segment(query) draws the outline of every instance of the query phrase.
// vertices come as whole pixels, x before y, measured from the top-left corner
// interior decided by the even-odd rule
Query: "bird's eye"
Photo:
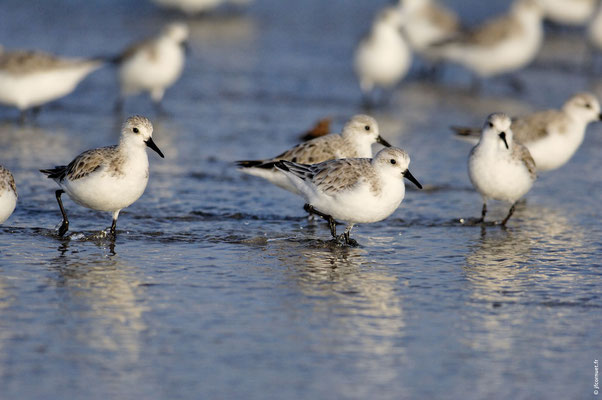
[[[366,131],[370,131],[370,126],[366,125],[365,128]]]
[[[586,103],[585,106],[586,108],[591,109],[592,107],[593,106],[589,103]]]
[[[488,124],[489,128],[493,128],[494,126],[492,122],[489,122]]]
[[[134,134],[135,133],[139,133],[139,129],[135,127],[133,129]]]
[[[390,162],[390,163],[394,165],[395,163],[396,165],[396,160],[395,159],[391,159]]]

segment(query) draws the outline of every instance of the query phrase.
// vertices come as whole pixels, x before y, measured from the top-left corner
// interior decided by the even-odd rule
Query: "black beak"
[[[501,132],[499,135],[499,136],[503,141],[505,145],[506,148],[509,149],[508,142],[507,144],[506,136],[505,132]]]
[[[181,45],[184,50],[186,56],[189,56],[191,53],[191,47],[188,41],[186,40],[182,42]]]
[[[376,140],[376,142],[386,147],[391,147],[391,144],[389,143],[379,135]]]
[[[417,180],[410,172],[408,168],[403,174],[404,177],[413,183],[420,189],[424,188],[422,186]]]
[[[598,115],[600,121],[602,121],[602,113],[600,113],[599,116]]]
[[[149,138],[145,143],[147,146],[156,152],[163,158],[164,158],[164,156],[160,149],[157,146],[152,139],[153,138]]]

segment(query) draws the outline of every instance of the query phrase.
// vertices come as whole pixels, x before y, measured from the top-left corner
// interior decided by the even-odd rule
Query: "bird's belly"
[[[92,67],[80,67],[68,68],[19,76],[11,76],[0,72],[0,102],[23,109],[43,104],[69,94],[82,79],[89,73]]]
[[[532,185],[533,181],[525,167],[519,164],[509,164],[506,162],[496,162],[496,160],[482,160],[474,162],[469,170],[470,179],[477,190],[483,197],[498,200],[510,202],[515,202],[528,192]]]
[[[16,205],[17,198],[12,191],[6,191],[0,195],[0,224],[7,220],[9,216],[13,213]]]
[[[393,191],[389,191],[376,196],[371,193],[367,189],[357,192],[353,192],[346,194],[341,194],[335,197],[323,196],[310,202],[315,208],[324,213],[330,215],[336,220],[354,223],[368,223],[380,221],[388,217],[397,209],[404,197],[403,187],[401,190]]]
[[[564,135],[555,134],[543,139],[526,144],[534,160],[539,171],[545,171],[555,169],[565,164],[576,152],[582,141],[583,135],[576,135],[572,136],[564,134]]]
[[[136,57],[130,61],[126,62],[120,70],[120,78],[123,86],[130,90],[150,90],[154,88],[163,88],[171,85],[179,76],[183,68],[183,56],[177,52],[173,54],[161,55],[157,60],[151,61],[144,57]]]
[[[128,206],[135,202],[143,193],[146,187],[148,180],[148,175],[144,176],[133,176],[129,175],[118,177],[111,176],[107,174],[97,176],[92,176],[88,178],[83,178],[73,181],[67,181],[62,184],[63,187],[72,200],[78,204],[91,209],[102,211],[114,211],[119,210]]]

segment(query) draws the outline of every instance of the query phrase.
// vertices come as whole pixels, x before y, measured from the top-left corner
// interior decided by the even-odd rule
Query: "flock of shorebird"
[[[381,137],[377,121],[368,115],[355,115],[345,125],[341,133],[331,133],[310,139],[272,158],[237,162],[240,171],[260,177],[305,199],[305,211],[327,219],[333,238],[352,245],[357,243],[349,236],[354,224],[376,222],[387,218],[398,208],[405,196],[404,177],[418,187],[423,187],[409,171],[410,157],[403,149],[393,147]],[[461,32],[455,15],[432,0],[401,0],[398,5],[388,7],[378,14],[370,34],[358,44],[354,64],[362,91],[367,95],[376,88],[387,88],[396,84],[409,70],[412,51],[422,55],[426,61],[434,64],[444,60],[460,63],[483,77],[514,71],[532,60],[540,47],[543,35],[541,20],[546,6],[552,9],[564,0],[516,0],[507,15],[469,32]],[[511,203],[510,211],[499,224],[505,226],[512,215],[516,204],[531,188],[539,172],[559,168],[572,157],[582,143],[588,123],[602,119],[599,102],[593,94],[579,92],[567,100],[561,109],[542,111],[513,119],[502,113],[492,113],[481,128],[454,127],[457,136],[476,143],[467,159],[470,180],[483,199],[481,218],[476,222],[484,222],[489,199]],[[121,108],[126,96],[146,91],[158,107],[165,92],[181,75],[185,60],[188,29],[182,22],[166,25],[158,36],[133,45],[116,57],[88,60],[67,59],[35,51],[0,51],[0,103],[18,108],[24,117],[27,111],[70,93],[82,79],[105,63],[117,64],[121,91],[115,107]],[[59,184],[56,197],[63,219],[57,230],[60,237],[68,231],[69,221],[60,196],[65,193],[77,204],[96,210],[111,212],[113,218],[110,231],[114,236],[119,212],[136,201],[145,190],[150,175],[146,146],[164,156],[152,139],[153,126],[146,117],[132,116],[124,122],[119,145],[94,149],[83,152],[68,164],[40,171]],[[12,214],[17,202],[16,184],[10,172],[0,165],[0,224]],[[211,4],[209,0],[154,0],[167,5],[183,4],[192,11],[196,3]],[[579,12],[572,13],[557,12],[559,21],[564,16],[570,24],[581,20]],[[336,220],[347,224],[344,234],[336,235]],[[594,39],[600,29],[592,22],[588,31]],[[372,146],[376,142],[386,147],[372,156]],[[588,0],[573,1],[569,3],[590,3]]]
[[[444,61],[460,65],[473,72],[473,87],[477,88],[483,79],[511,73],[524,67],[533,61],[541,49],[544,38],[543,19],[566,25],[587,25],[586,39],[593,51],[602,49],[602,9],[599,5],[599,0],[514,0],[506,14],[490,19],[471,29],[463,28],[456,13],[435,0],[399,0],[396,4],[386,7],[376,15],[369,33],[356,48],[354,66],[367,104],[372,104],[371,96],[376,89],[387,90],[396,86],[407,74],[410,69],[413,54],[418,55],[426,65],[434,69]]]

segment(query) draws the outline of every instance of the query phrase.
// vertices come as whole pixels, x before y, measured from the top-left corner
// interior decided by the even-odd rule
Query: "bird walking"
[[[43,52],[18,50],[19,51],[0,51],[0,103],[9,106],[16,107],[21,113],[21,121],[25,120],[27,110],[32,109],[37,113],[42,105],[67,95],[74,91],[78,84],[91,73],[102,66],[104,61],[97,59],[78,59],[61,57]]]
[[[483,223],[487,212],[487,203],[489,199],[504,201],[512,204],[508,213],[500,225],[505,226],[515,210],[516,202],[530,190],[536,178],[536,168],[535,163],[527,148],[513,140],[513,133],[511,129],[511,120],[506,114],[494,113],[489,116],[483,127],[479,143],[471,150],[468,160],[468,167],[469,177],[473,185],[483,198],[483,204],[481,218],[477,221]]]
[[[380,221],[391,215],[399,206],[405,195],[404,177],[421,189],[421,185],[409,171],[410,157],[404,150],[392,147],[380,150],[373,159],[363,158],[338,159],[312,165],[300,164],[284,160],[276,162],[276,167],[282,171],[306,201],[306,208],[328,221],[332,237],[336,239],[343,239],[346,244],[357,245],[356,241],[350,238],[350,231],[356,223],[370,223]],[[336,220],[344,221],[347,225],[342,237],[336,235]]]
[[[61,189],[55,192],[56,197],[63,219],[58,231],[59,236],[63,236],[69,229],[69,221],[61,199],[62,193],[67,193],[74,202],[84,207],[100,211],[112,212],[112,224],[110,230],[111,234],[115,235],[118,215],[122,209],[132,204],[144,193],[149,177],[149,165],[146,146],[157,152],[163,158],[163,154],[152,139],[153,127],[151,123],[147,118],[140,116],[134,116],[127,119],[122,128],[120,141],[118,145],[93,149],[83,152],[67,165],[59,166],[49,169],[39,170],[58,183]]]
[[[113,60],[119,66],[118,70],[121,92],[115,107],[118,111],[122,109],[126,97],[143,92],[147,92],[157,108],[161,109],[161,101],[167,88],[173,85],[180,77],[184,68],[189,30],[186,24],[180,23],[173,23],[166,26],[157,37],[145,40],[134,44]]]

